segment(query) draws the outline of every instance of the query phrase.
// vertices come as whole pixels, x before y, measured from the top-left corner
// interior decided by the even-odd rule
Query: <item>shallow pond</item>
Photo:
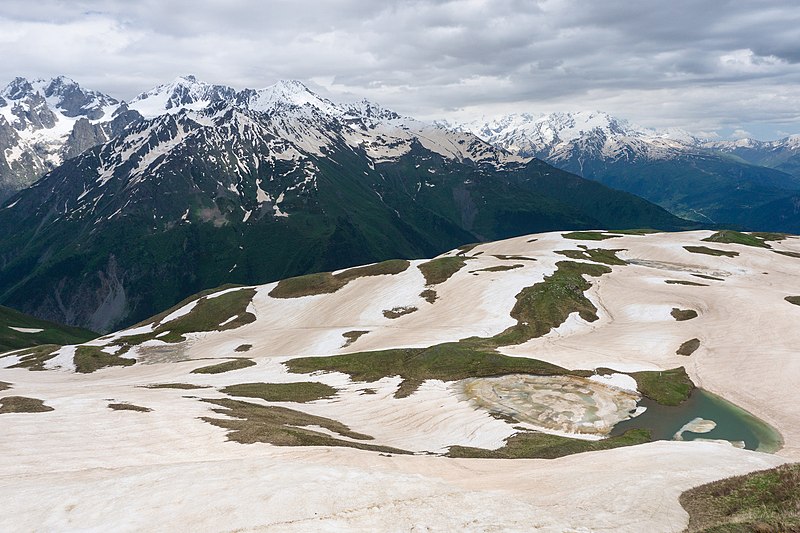
[[[638,428],[651,430],[653,440],[673,440],[676,434],[688,423],[697,418],[714,421],[717,425],[710,431],[698,434],[688,430],[682,432],[682,440],[708,439],[727,440],[751,450],[773,452],[780,448],[782,441],[780,435],[775,429],[746,411],[720,397],[701,389],[695,389],[690,398],[677,407],[664,406],[646,398],[642,398],[638,405],[648,408],[644,413],[634,418],[617,423],[612,430],[611,435],[618,435],[630,429]]]

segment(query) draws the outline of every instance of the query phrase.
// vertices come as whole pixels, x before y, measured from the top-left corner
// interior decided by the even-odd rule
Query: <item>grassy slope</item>
[[[82,343],[97,337],[96,333],[86,330],[58,324],[33,317],[4,306],[0,306],[0,353],[45,344],[57,344],[61,345]],[[9,326],[24,328],[41,329],[44,331],[37,333],[25,333],[12,330]]]
[[[734,477],[714,482],[688,490],[681,495],[680,502],[689,515],[689,524],[686,531],[690,533],[743,533],[750,532],[773,533],[795,532],[800,531],[800,464],[790,464],[767,470]]]

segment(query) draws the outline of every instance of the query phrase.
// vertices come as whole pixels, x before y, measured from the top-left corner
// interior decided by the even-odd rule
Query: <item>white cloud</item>
[[[244,0],[36,1],[4,0],[0,5],[0,52],[3,58],[1,82],[17,76],[48,77],[65,73],[85,85],[125,99],[177,75],[192,73],[207,81],[242,87],[262,87],[284,77],[311,81],[334,98],[366,97],[420,118],[450,117],[497,112],[602,109],[650,126],[677,126],[707,132],[756,122],[773,131],[800,131],[800,11],[793,0],[764,0],[754,3],[725,0],[624,1],[584,2],[577,0],[389,0],[269,1]]]

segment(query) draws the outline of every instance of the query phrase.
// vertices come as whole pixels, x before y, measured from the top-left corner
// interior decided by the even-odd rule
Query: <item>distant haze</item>
[[[413,1],[404,0],[256,1],[170,0],[109,1],[5,0],[0,5],[0,85],[19,75],[31,78],[65,74],[87,87],[124,99],[183,74],[194,74],[201,80],[240,87],[265,87],[280,79],[300,79],[318,92],[340,102],[365,97],[415,118],[461,120],[513,112],[536,113],[598,109],[651,128],[680,127],[702,137],[773,139],[800,131],[800,11],[795,0],[708,0],[638,1],[517,0]]]

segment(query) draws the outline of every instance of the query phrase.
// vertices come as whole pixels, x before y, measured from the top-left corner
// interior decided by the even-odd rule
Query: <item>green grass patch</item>
[[[608,239],[622,236],[620,235],[615,235],[602,232],[580,231],[576,231],[562,234],[562,237],[566,239],[579,240],[589,240],[596,241]]]
[[[693,488],[681,494],[679,501],[689,515],[689,523],[685,531],[692,533],[702,532],[707,533],[737,532],[784,533],[800,531],[800,464],[796,463],[781,466],[771,469],[725,479]]]
[[[108,408],[118,411],[126,411],[147,412],[151,412],[152,409],[132,404],[126,403],[109,403]]]
[[[690,356],[699,348],[700,344],[700,340],[697,338],[693,338],[681,344],[679,348],[676,351],[676,355],[685,356]]]
[[[695,310],[689,309],[685,309],[673,308],[671,312],[671,316],[677,321],[683,321],[690,320],[695,318],[699,315]]]
[[[779,238],[769,240],[781,240],[786,235],[765,233],[757,234],[749,234],[731,230],[723,230],[701,240],[707,242],[711,242],[731,244],[738,244],[755,247],[766,248],[770,248],[765,239],[757,235],[768,236],[772,236],[783,235]]]
[[[645,443],[651,440],[649,430],[633,429],[618,436],[610,437],[597,441],[590,441],[559,436],[536,432],[528,432],[518,433],[508,438],[504,446],[496,450],[459,446],[451,446],[447,455],[451,457],[470,458],[497,458],[508,459],[539,458],[552,459],[572,454],[593,451],[604,450]]]
[[[319,382],[268,383],[247,383],[232,385],[222,388],[221,392],[233,396],[260,398],[272,402],[291,402],[304,403],[317,400],[330,398],[338,392],[336,388]]]
[[[687,399],[695,387],[682,366],[674,369],[659,371],[645,371],[630,373],[637,383],[637,388],[641,394],[663,405],[672,406],[678,405]]]
[[[417,307],[409,306],[402,306],[382,311],[383,316],[389,319],[396,319],[405,315],[411,314],[419,309]]]
[[[496,258],[502,260],[525,261],[538,261],[534,258],[525,256],[513,255],[508,255],[498,254],[492,256]]]
[[[136,363],[135,359],[124,358],[117,355],[107,353],[102,351],[101,347],[91,346],[78,346],[74,356],[74,361],[77,373],[91,373],[102,368],[114,366],[130,366]]]
[[[733,251],[728,251],[711,248],[704,246],[683,246],[684,249],[692,253],[716,256],[735,257],[739,255],[739,252]]]
[[[788,302],[792,304],[800,306],[800,296],[787,296],[783,299]]]
[[[152,324],[154,327],[161,323],[162,320],[174,312],[195,300],[224,290],[242,286],[235,284],[225,284],[211,289],[207,289],[189,296],[171,307],[143,321],[138,323],[130,327],[135,328]]]
[[[471,271],[469,273],[486,272],[498,272],[511,270],[525,267],[521,264],[514,264],[512,265],[499,265]]]
[[[66,345],[83,343],[98,337],[98,334],[84,329],[72,327],[36,318],[4,306],[0,306],[0,353],[40,345]],[[33,332],[18,331],[11,328],[17,328],[33,330],[42,330]]]
[[[707,284],[701,283],[683,280],[665,280],[666,285],[667,284],[674,285],[697,286],[710,286]]]
[[[404,379],[394,396],[403,398],[413,393],[423,381],[431,379],[454,381],[471,377],[486,377],[517,373],[541,375],[556,375],[570,373],[566,369],[535,359],[505,356],[491,349],[471,346],[469,342],[455,342],[441,344],[426,348],[395,349],[339,355],[327,357],[308,357],[292,359],[284,363],[291,373],[310,373],[318,371],[339,372],[347,374],[355,381],[374,382],[386,377],[399,376]]]
[[[610,233],[622,235],[632,235],[641,236],[658,233],[662,232],[659,230],[648,228],[638,228],[636,229],[614,230],[610,231]]]
[[[9,397],[0,398],[0,414],[15,413],[36,413],[53,411],[54,409],[44,404],[44,400],[20,396],[7,396]]]
[[[569,250],[565,250],[555,251],[555,253],[565,256],[571,259],[582,260],[586,260],[613,266],[620,265],[627,265],[627,262],[617,257],[616,253],[623,250],[612,250],[595,248],[597,249]]]
[[[472,250],[476,247],[482,243],[470,243],[457,247],[459,248],[456,249],[460,251],[456,254],[458,255],[464,255]]]
[[[41,371],[45,370],[45,362],[55,357],[56,353],[62,346],[56,345],[42,345],[24,350],[23,352],[14,354],[19,357],[19,362],[9,368],[24,368],[35,371]]]
[[[191,373],[198,374],[218,374],[250,367],[257,365],[254,361],[247,359],[234,359],[232,360],[217,364],[198,368],[191,371]]]
[[[313,295],[333,293],[345,286],[352,280],[362,277],[385,275],[395,275],[407,270],[410,265],[408,260],[390,260],[371,265],[349,269],[334,275],[329,272],[310,274],[281,280],[269,294],[272,298],[294,298]]]
[[[435,290],[431,289],[425,289],[420,293],[420,297],[421,297],[431,304],[435,303],[438,296]]]
[[[568,261],[556,262],[557,270],[541,282],[525,288],[516,296],[517,301],[511,312],[511,316],[519,322],[489,340],[496,346],[514,345],[544,335],[552,329],[561,325],[571,313],[578,312],[582,319],[591,322],[598,320],[596,307],[585,297],[584,292],[592,286],[583,276],[598,277],[612,271],[609,267],[603,265]]]
[[[718,277],[701,274],[692,274],[692,276],[697,277],[703,279],[718,281],[724,281],[724,279]]]
[[[444,282],[466,265],[466,258],[457,257],[444,257],[431,260],[418,266],[426,281],[426,285],[436,285]]]
[[[223,419],[208,417],[201,418],[206,422],[228,430],[228,440],[246,444],[261,442],[279,446],[328,446],[349,447],[366,450],[388,453],[406,454],[410,452],[394,448],[369,444],[361,441],[374,440],[371,436],[354,432],[347,426],[337,421],[278,406],[265,406],[237,400],[223,399],[212,400],[207,399],[203,401],[219,406],[214,412],[227,416]],[[305,426],[318,426],[353,440],[344,440],[308,428]]]
[[[118,354],[122,355],[132,347],[140,344],[146,341],[155,339],[168,343],[176,343],[186,340],[184,335],[188,333],[211,331],[222,331],[237,328],[255,321],[255,315],[246,311],[257,291],[253,288],[245,288],[236,290],[210,298],[206,295],[199,298],[190,298],[188,303],[197,299],[197,304],[186,314],[168,322],[158,324],[152,332],[122,337],[115,342],[124,347]],[[162,320],[168,315],[164,315],[158,321]],[[216,288],[212,293],[219,292]],[[154,323],[151,319],[147,324]]]
[[[162,383],[160,384],[155,384],[145,385],[144,388],[153,389],[171,389],[188,390],[210,388],[209,386],[204,386],[186,383]]]
[[[346,340],[345,344],[341,347],[345,348],[351,345],[362,336],[370,332],[367,330],[354,330],[343,333],[343,336]]]
[[[776,253],[786,256],[796,258],[800,258],[800,253],[796,252],[788,251],[772,250]]]

